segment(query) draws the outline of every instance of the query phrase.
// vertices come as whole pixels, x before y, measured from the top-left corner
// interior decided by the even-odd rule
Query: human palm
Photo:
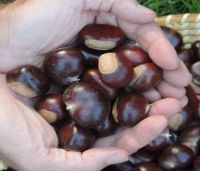
[[[154,13],[137,4],[135,0],[114,0],[110,1],[98,0],[75,0],[71,1],[63,0],[53,0],[50,2],[46,0],[19,0],[14,3],[4,8],[0,14],[0,38],[0,69],[1,73],[0,82],[2,99],[0,99],[1,113],[0,129],[4,130],[0,136],[1,140],[0,145],[0,157],[10,165],[21,171],[26,170],[26,171],[45,170],[51,171],[58,170],[80,171],[84,170],[91,171],[99,170],[108,165],[127,160],[127,156],[147,144],[159,134],[167,126],[167,118],[179,111],[181,107],[187,103],[184,86],[188,84],[191,78],[186,68],[179,61],[174,50],[163,36],[158,27],[153,24]],[[31,107],[32,101],[25,98],[18,97],[6,87],[4,74],[9,70],[22,64],[34,64],[39,66],[42,64],[45,54],[58,47],[65,45],[70,45],[76,37],[79,31],[86,25],[94,22],[99,23],[117,25],[131,38],[136,40],[143,49],[148,52],[152,60],[164,70],[163,80],[157,88],[143,94],[153,103],[150,110],[150,117],[142,121],[136,126],[117,133],[115,135],[97,140],[93,148],[82,153],[74,152],[68,152],[57,148],[58,142],[57,137],[54,131]],[[165,99],[159,100],[162,95]]]

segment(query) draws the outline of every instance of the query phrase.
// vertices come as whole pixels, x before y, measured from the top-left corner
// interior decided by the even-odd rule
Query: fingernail
[[[111,156],[110,156],[107,161],[106,161],[108,165],[117,164],[118,163],[122,163],[128,161],[128,155],[119,153],[116,154]]]

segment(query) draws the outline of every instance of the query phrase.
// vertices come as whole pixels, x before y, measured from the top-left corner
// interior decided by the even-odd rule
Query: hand
[[[75,0],[71,1],[63,0],[51,0],[51,2],[46,0],[19,0],[4,8],[0,13],[0,52],[1,56],[0,61],[0,70],[2,74],[0,81],[1,91],[0,107],[0,127],[1,131],[0,138],[0,157],[10,165],[21,171],[44,170],[52,171],[57,170],[80,171],[84,170],[91,171],[100,170],[110,164],[126,161],[129,154],[133,153],[153,140],[167,125],[167,118],[176,113],[187,103],[184,87],[190,82],[191,76],[185,67],[178,59],[174,50],[169,43],[164,37],[160,30],[153,22],[155,15],[153,12],[139,5],[133,0],[126,0],[122,1],[118,0],[107,1],[101,0]],[[144,93],[153,103],[150,112],[150,116],[134,127],[120,132],[112,136],[100,139],[96,142],[95,147],[82,153],[74,152],[68,152],[57,148],[58,141],[55,133],[51,127],[30,107],[25,103],[20,102],[12,92],[6,87],[4,73],[13,68],[22,64],[34,64],[40,66],[44,58],[44,54],[62,45],[71,43],[81,29],[86,25],[95,22],[116,25],[120,26],[129,37],[136,40],[143,49],[148,52],[152,60],[164,70],[163,80],[156,90],[152,90]],[[166,99],[158,100],[162,97],[166,97]]]

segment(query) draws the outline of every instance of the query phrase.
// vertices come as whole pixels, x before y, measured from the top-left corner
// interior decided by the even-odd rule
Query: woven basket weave
[[[158,25],[167,26],[172,28],[180,32],[183,37],[183,40],[186,48],[189,48],[194,41],[199,40],[200,40],[200,13],[195,14],[191,14],[187,13],[187,14],[167,15],[169,16],[157,17],[155,20],[155,21]]]

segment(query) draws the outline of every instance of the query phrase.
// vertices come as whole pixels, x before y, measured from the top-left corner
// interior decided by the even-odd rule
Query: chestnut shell
[[[37,67],[33,65],[23,65],[9,71],[6,75],[6,80],[8,84],[9,87],[15,92],[24,96],[29,97],[35,97],[40,96],[44,94],[48,91],[50,87],[50,83],[48,79],[42,71]]]
[[[71,117],[76,123],[82,127],[92,128],[95,127],[103,122],[108,114],[110,109],[110,104],[93,86],[87,83],[83,82],[78,82],[80,83],[75,83],[69,86],[65,91],[63,95],[63,99],[67,109]]]

